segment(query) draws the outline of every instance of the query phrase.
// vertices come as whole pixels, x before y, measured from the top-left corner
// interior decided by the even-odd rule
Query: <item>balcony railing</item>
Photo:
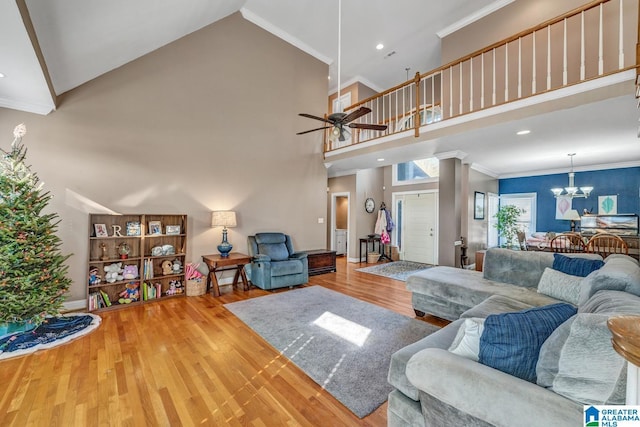
[[[387,130],[381,131],[355,129],[345,145],[354,145],[391,135],[412,132],[417,137],[433,123],[453,118],[635,68],[639,65],[636,50],[638,35],[638,0],[598,0],[548,21],[424,74],[417,73],[413,79],[345,108],[346,112],[365,105],[372,111],[356,122],[387,124]],[[326,151],[336,150],[345,146],[327,138]]]

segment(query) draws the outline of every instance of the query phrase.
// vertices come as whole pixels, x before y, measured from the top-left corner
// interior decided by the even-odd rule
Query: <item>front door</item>
[[[430,193],[408,194],[404,195],[403,222],[403,251],[405,260],[430,264],[436,264],[437,230],[437,192],[428,192]]]

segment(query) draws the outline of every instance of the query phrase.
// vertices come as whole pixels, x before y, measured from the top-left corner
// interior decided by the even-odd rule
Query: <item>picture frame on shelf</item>
[[[474,193],[474,220],[484,220],[485,216],[485,193],[476,191]]]
[[[149,221],[148,225],[149,227],[149,235],[161,235],[162,233],[162,226],[160,221]]]
[[[168,235],[177,235],[181,234],[181,226],[179,225],[166,225],[165,230],[165,234]]]
[[[98,237],[108,237],[108,233],[107,228],[105,224],[94,224],[95,236]]]
[[[140,236],[141,234],[141,229],[140,222],[138,221],[128,221],[126,224],[126,235],[129,236]]]

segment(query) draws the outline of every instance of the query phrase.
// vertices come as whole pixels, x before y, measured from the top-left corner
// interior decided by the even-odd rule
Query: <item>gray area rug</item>
[[[408,261],[396,261],[394,262],[379,264],[373,266],[356,269],[356,271],[377,275],[403,281],[406,281],[408,276],[416,272],[433,267],[432,265]]]
[[[224,305],[228,309],[360,418],[365,417],[385,402],[392,387],[387,381],[390,358],[395,351],[432,333],[440,328],[319,286],[312,286]]]

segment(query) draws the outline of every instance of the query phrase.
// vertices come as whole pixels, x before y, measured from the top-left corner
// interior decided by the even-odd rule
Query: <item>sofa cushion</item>
[[[256,233],[255,238],[259,253],[269,256],[272,261],[280,261],[288,259],[290,254],[286,242],[286,235],[282,233]]]
[[[579,313],[557,328],[542,346],[537,367],[539,385],[552,389],[556,393],[583,404],[624,404],[626,389],[626,364],[624,359],[616,353],[611,344],[611,335],[607,326],[608,314]]]
[[[640,296],[640,267],[635,259],[625,255],[610,255],[602,268],[589,274],[584,280],[580,295],[579,305],[584,303],[599,290],[615,290],[627,292],[636,295]]]
[[[493,295],[501,295],[535,306],[545,305],[557,302],[556,300],[544,295],[537,293],[535,287],[530,288],[503,283],[485,279],[480,272],[445,266],[438,266],[410,275],[407,280],[406,285],[407,289],[413,293],[412,300],[414,307],[420,310],[441,316],[441,313],[446,313],[445,318],[455,320],[464,312],[481,303]],[[437,301],[448,306],[436,309],[430,306],[431,301]],[[422,303],[417,306],[417,301]]]
[[[552,388],[559,370],[561,355],[571,331],[572,325],[577,316],[573,316],[554,331],[541,348],[538,363],[536,368],[538,385],[548,388]],[[622,291],[602,290],[595,293],[586,303],[579,307],[578,314],[592,314],[603,315],[607,317],[627,314],[636,315],[640,313],[640,297]],[[594,347],[601,346],[611,347],[610,340],[610,335],[603,333],[607,331],[602,330],[603,341],[589,344]],[[583,356],[587,365],[581,368],[591,370],[589,364],[592,357],[601,357],[601,355],[593,356],[588,352]],[[573,334],[578,334],[579,324]],[[594,367],[602,361],[595,360]]]
[[[486,365],[528,381],[535,382],[536,378],[536,366],[540,348],[544,342],[559,325],[577,312],[576,308],[563,302],[546,306],[533,308],[518,312],[491,315],[486,318],[480,342],[479,362]]]
[[[600,290],[593,295],[586,303],[579,307],[578,313],[591,313],[617,315],[640,315],[640,296],[633,295],[626,292],[611,290]]]
[[[484,301],[461,314],[460,318],[471,318],[475,317],[480,318],[486,318],[488,315],[501,313],[521,311],[536,306],[501,295],[492,295]],[[559,301],[550,298],[546,299],[544,304],[538,304],[541,305],[546,305],[558,302]]]
[[[569,257],[558,253],[554,253],[553,269],[570,275],[585,277],[592,272],[601,268],[604,264],[603,260],[581,258],[579,257]]]
[[[485,279],[524,287],[535,288],[545,267],[551,267],[553,262],[553,257],[550,253],[534,251],[517,251],[501,248],[490,248],[485,254],[483,268],[483,276]]]
[[[478,361],[480,340],[484,327],[484,318],[466,318],[459,328],[455,338],[449,349],[450,352],[474,361]]]
[[[271,276],[274,277],[285,276],[295,274],[300,274],[303,272],[304,264],[298,260],[284,260],[278,262],[272,263],[271,268]]]
[[[579,300],[580,292],[580,287],[583,279],[581,277],[564,273],[560,271],[550,268],[545,268],[545,269],[538,285],[537,291],[548,296],[577,305]]]

